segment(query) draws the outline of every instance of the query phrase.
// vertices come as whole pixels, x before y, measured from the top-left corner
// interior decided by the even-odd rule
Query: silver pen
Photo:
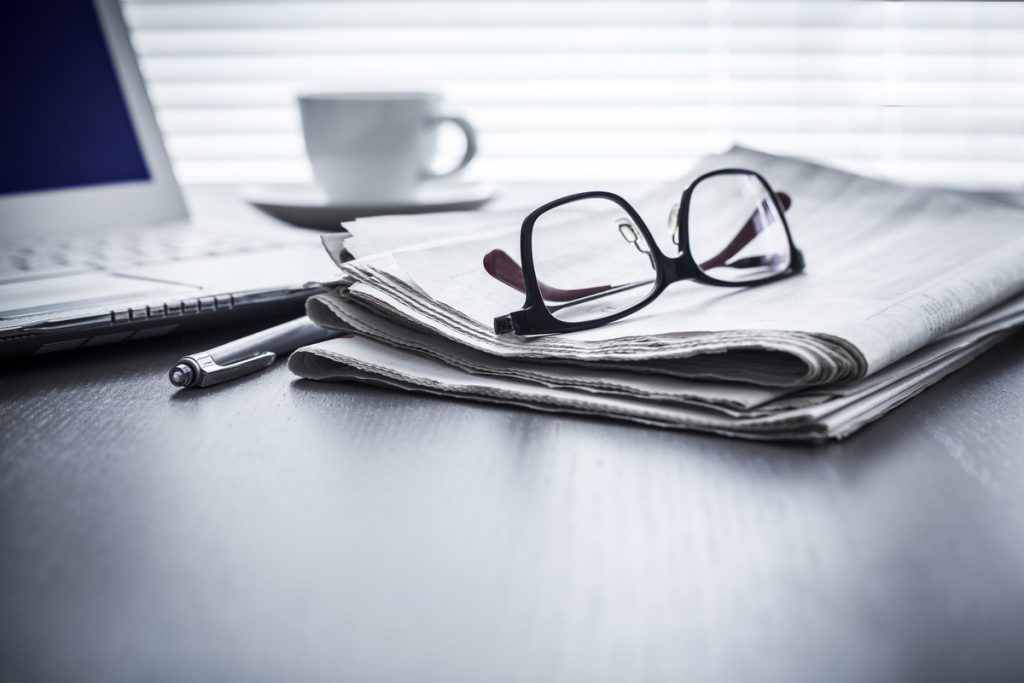
[[[322,328],[304,316],[297,319],[222,345],[209,350],[184,356],[169,372],[169,379],[174,386],[182,388],[195,387],[205,387],[230,380],[259,371],[271,365],[277,358],[305,345],[314,343],[338,336],[340,332]]]

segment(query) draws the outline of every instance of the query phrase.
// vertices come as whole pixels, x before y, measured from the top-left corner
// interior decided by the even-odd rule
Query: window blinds
[[[904,180],[1007,191],[1024,190],[1024,4],[999,2],[929,2],[658,0],[315,0],[125,0],[126,15],[176,171],[185,183],[296,182],[310,180],[294,98],[299,89],[349,89],[432,88],[444,92],[450,105],[473,120],[481,132],[481,154],[472,175],[497,180],[661,180],[679,175],[698,156],[737,142],[783,153],[796,154]],[[442,156],[458,157],[459,137],[442,135]]]

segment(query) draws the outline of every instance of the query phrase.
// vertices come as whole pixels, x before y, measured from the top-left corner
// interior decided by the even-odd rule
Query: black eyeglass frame
[[[591,191],[572,194],[556,199],[537,208],[524,218],[521,229],[520,250],[526,298],[522,309],[494,318],[494,329],[497,334],[537,335],[588,330],[621,319],[641,309],[653,301],[671,284],[679,281],[692,280],[715,286],[734,287],[746,287],[767,284],[801,272],[806,268],[803,253],[795,246],[784,209],[777,195],[765,178],[755,171],[737,168],[723,168],[704,173],[689,184],[683,192],[680,201],[678,215],[679,243],[680,253],[676,256],[667,256],[659,248],[646,224],[629,202],[617,194],[606,191]],[[542,296],[534,264],[532,238],[536,220],[548,211],[573,202],[586,199],[603,199],[612,201],[624,210],[649,245],[656,265],[655,282],[649,294],[641,301],[616,313],[593,320],[573,322],[558,319],[549,311]],[[755,176],[767,191],[783,224],[790,250],[790,264],[786,270],[759,280],[744,282],[725,281],[713,277],[702,271],[694,259],[690,246],[689,219],[691,198],[694,190],[704,179],[729,174]]]

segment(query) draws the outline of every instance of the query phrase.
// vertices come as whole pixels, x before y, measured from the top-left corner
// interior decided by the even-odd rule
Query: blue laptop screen
[[[16,193],[145,180],[150,177],[93,4],[87,0],[49,0],[45,2],[11,2],[0,9],[0,69],[3,92],[3,113],[0,119],[0,194]]]

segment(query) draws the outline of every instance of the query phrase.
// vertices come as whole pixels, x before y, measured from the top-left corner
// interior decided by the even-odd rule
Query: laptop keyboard
[[[130,231],[122,230],[86,236],[52,240],[24,240],[0,244],[0,277],[63,270],[97,269],[108,270],[254,251],[263,251],[284,242],[280,240],[242,232],[222,233],[189,229],[137,228]]]

